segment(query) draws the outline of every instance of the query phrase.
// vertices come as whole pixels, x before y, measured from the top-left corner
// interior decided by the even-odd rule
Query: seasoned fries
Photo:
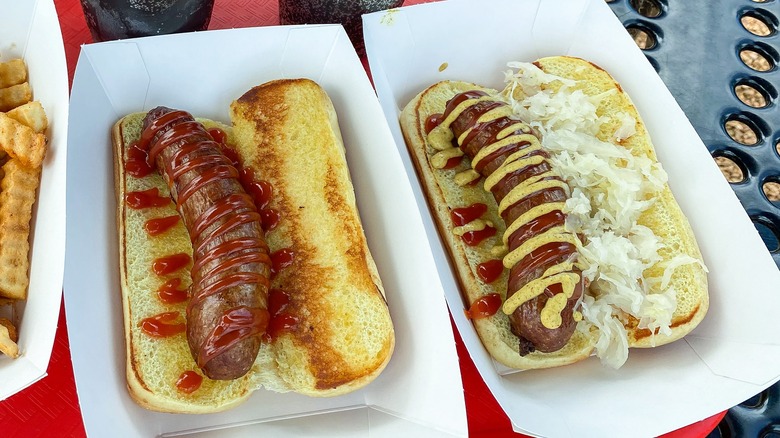
[[[0,63],[0,88],[4,88],[22,83],[27,80],[27,70],[26,65],[22,59],[17,58],[6,62]]]
[[[19,351],[17,343],[18,339],[16,328],[11,321],[5,318],[0,318],[0,351],[12,358],[19,358]]]
[[[4,88],[23,83],[27,80],[27,70],[26,65],[23,60],[17,58],[6,62],[0,63],[0,88]]]
[[[6,113],[7,116],[30,128],[37,133],[44,133],[48,126],[48,120],[42,105],[37,101],[32,101],[11,110]]]
[[[0,111],[8,111],[16,107],[24,104],[32,100],[32,92],[29,83],[25,82],[20,84],[0,89]]]
[[[25,299],[29,282],[29,243],[30,225],[32,214],[32,206],[35,200],[36,190],[39,183],[40,169],[32,169],[25,167],[17,160],[11,159],[3,167],[5,174],[0,186],[0,296],[18,299]]]
[[[46,139],[44,135],[40,133],[36,133],[33,128],[27,126],[12,118],[6,114],[0,113],[0,147],[13,158],[18,160],[25,166],[33,168],[39,168],[42,164],[45,153]]]
[[[42,166],[46,151],[47,140],[44,134],[48,127],[48,120],[41,103],[32,100],[32,91],[27,80],[27,67],[22,59],[14,59],[0,64],[0,305],[9,305],[26,298],[29,284],[30,238],[33,205],[36,199]],[[0,352],[16,359],[20,354],[18,346],[16,329],[11,321],[0,317]]]

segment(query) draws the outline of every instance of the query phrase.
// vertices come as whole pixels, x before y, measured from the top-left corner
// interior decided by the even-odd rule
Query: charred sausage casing
[[[234,379],[246,374],[255,360],[269,320],[268,303],[270,260],[260,218],[252,199],[241,186],[238,171],[206,130],[188,113],[158,106],[145,116],[140,147],[148,152],[148,164],[157,169],[167,182],[171,195],[189,233],[193,247],[192,285],[189,294],[190,299],[187,309],[187,337],[191,352],[197,364],[209,378],[223,380]]]
[[[566,217],[562,210],[569,193],[568,185],[551,169],[548,153],[542,149],[539,139],[525,123],[514,118],[508,104],[481,91],[474,90],[457,94],[448,101],[444,113],[435,115],[436,126],[429,132],[428,139],[433,148],[449,156],[460,153],[470,157],[472,169],[485,179],[484,188],[492,193],[498,205],[498,212],[507,224],[502,243],[508,247],[503,260],[504,267],[510,269],[506,298],[501,310],[509,316],[512,331],[520,340],[520,355],[535,351],[554,352],[565,346],[576,328],[575,307],[583,292],[580,272],[575,266],[577,236],[563,228]]]

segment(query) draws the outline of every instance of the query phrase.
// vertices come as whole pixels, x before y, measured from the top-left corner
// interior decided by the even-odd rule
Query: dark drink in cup
[[[213,7],[214,0],[80,0],[87,23],[94,41],[101,41],[203,30],[207,29]]]
[[[334,23],[343,25],[352,43],[360,55],[364,54],[363,28],[361,14],[400,7],[404,0],[279,0],[280,24],[327,24]]]

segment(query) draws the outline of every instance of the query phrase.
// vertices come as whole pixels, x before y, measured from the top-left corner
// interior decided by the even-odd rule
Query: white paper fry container
[[[17,304],[12,313],[18,324],[20,357],[14,360],[0,354],[0,400],[9,397],[45,376],[51,355],[60,309],[65,252],[65,209],[66,149],[68,114],[68,77],[63,44],[57,14],[52,0],[24,1],[0,0],[0,63],[16,58],[23,58],[28,66],[28,80],[33,93],[33,99],[41,102],[49,122],[47,152],[43,164],[38,196],[34,205],[30,241],[30,280],[27,299]]]

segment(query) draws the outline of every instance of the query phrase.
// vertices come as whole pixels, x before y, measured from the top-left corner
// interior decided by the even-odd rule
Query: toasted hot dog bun
[[[359,217],[335,110],[325,91],[313,81],[305,79],[273,81],[253,88],[231,104],[231,114],[239,152],[243,162],[275,187],[271,207],[280,210],[282,219],[277,227],[266,234],[270,248],[292,248],[295,254],[293,265],[281,271],[272,284],[287,291],[293,300],[289,309],[301,319],[296,330],[284,333],[271,347],[278,364],[277,374],[281,380],[298,392],[314,396],[338,395],[357,389],[372,380],[384,369],[394,348],[394,333],[381,282],[369,250]]]
[[[580,58],[560,56],[543,58],[534,63],[546,73],[578,81],[584,85],[583,91],[586,95],[593,96],[612,90],[616,92],[604,96],[596,112],[600,116],[624,112],[636,119],[636,133],[619,142],[636,156],[646,156],[657,162],[657,157],[649,134],[630,98],[610,74],[598,66]],[[705,270],[701,264],[685,264],[674,270],[669,284],[676,290],[677,305],[672,317],[671,334],[656,333],[652,338],[650,330],[637,328],[637,321],[633,318],[627,323],[629,347],[649,347],[661,345],[680,339],[696,327],[706,315],[709,305],[708,284]],[[652,206],[639,217],[639,224],[647,226],[660,238],[662,246],[658,253],[663,259],[644,273],[645,277],[663,277],[665,263],[680,254],[702,261],[702,256],[689,222],[682,211],[669,186],[665,184],[663,189],[658,194]],[[614,117],[610,122],[605,123],[597,136],[600,140],[608,141],[620,127]],[[560,83],[551,83],[550,87],[559,87]]]
[[[140,138],[144,113],[129,114],[116,123],[112,132],[114,154],[121,285],[126,346],[126,375],[129,394],[139,405],[152,410],[176,413],[205,413],[226,410],[246,400],[253,391],[262,387],[279,392],[292,391],[312,396],[335,396],[361,388],[378,376],[389,361],[394,347],[394,332],[381,283],[361,226],[335,112],[326,93],[314,82],[292,80],[256,87],[231,105],[234,128],[211,120],[197,119],[208,128],[217,127],[226,133],[227,141],[239,154],[244,167],[253,167],[257,180],[266,180],[274,186],[270,207],[280,212],[279,226],[266,233],[271,252],[285,247],[294,253],[293,265],[284,268],[272,281],[271,287],[283,289],[292,300],[285,311],[298,318],[297,324],[270,343],[264,342],[252,369],[243,377],[225,382],[204,378],[200,387],[189,395],[177,389],[176,383],[183,371],[194,371],[202,376],[190,354],[185,333],[166,338],[152,338],[138,327],[142,319],[170,311],[179,311],[183,322],[186,303],[164,304],[155,291],[171,276],[159,277],[150,268],[155,259],[177,253],[193,254],[188,231],[181,221],[161,235],[150,237],[143,225],[149,219],[178,215],[173,202],[161,207],[131,209],[124,200],[127,193],[157,188],[161,196],[169,196],[168,187],[156,172],[140,179],[126,174],[127,149]],[[182,277],[182,289],[190,285],[189,265]]]
[[[436,151],[428,142],[425,125],[430,115],[443,113],[447,102],[457,94],[471,90],[480,90],[496,96],[503,93],[466,82],[442,81],[420,92],[401,112],[400,121],[404,137],[441,238],[444,243],[463,295],[465,309],[482,296],[497,292],[505,300],[508,274],[506,269],[498,280],[486,285],[477,275],[477,264],[497,257],[491,252],[494,242],[470,247],[452,232],[455,225],[449,213],[452,209],[478,203],[486,204],[489,210],[484,216],[497,230],[496,236],[502,236],[506,226],[497,212],[497,206],[491,194],[482,188],[482,184],[460,186],[455,181],[455,175],[471,167],[467,159],[453,169],[436,169],[430,159]],[[597,328],[578,329],[563,349],[550,353],[534,352],[524,356],[519,355],[518,338],[511,333],[508,317],[499,310],[494,316],[472,320],[483,345],[497,361],[510,368],[523,369],[547,368],[573,363],[592,355],[599,333]],[[672,319],[671,334],[651,334],[650,329],[637,329],[638,321],[630,317],[625,325],[629,347],[647,347],[664,344],[680,338],[694,328],[703,318],[708,306],[706,275],[701,265],[693,263],[674,269],[670,283],[677,292],[677,306]],[[621,143],[635,154],[643,154],[657,161],[648,133],[629,98],[607,73],[587,62],[578,59],[557,57],[540,60],[536,65],[547,73],[587,82],[584,92],[588,95],[596,95],[612,90],[617,91],[601,101],[596,113],[600,116],[624,111],[635,117],[637,133]],[[661,277],[665,262],[682,253],[701,261],[701,256],[689,224],[667,185],[658,193],[654,206],[641,215],[639,223],[652,229],[665,246],[659,253],[663,260],[644,273],[646,277]],[[620,123],[604,124],[598,137],[603,140],[611,139]],[[593,287],[586,294],[599,293]]]

